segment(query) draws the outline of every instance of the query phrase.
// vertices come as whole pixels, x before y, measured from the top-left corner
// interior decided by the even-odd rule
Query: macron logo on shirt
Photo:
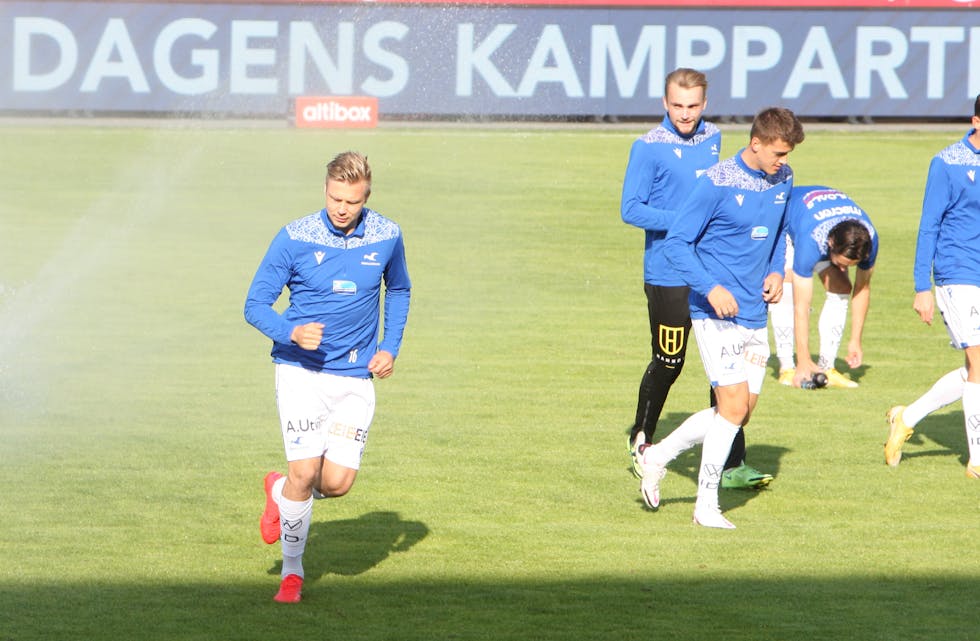
[[[969,178],[971,182],[975,182],[975,170],[971,170],[973,169],[967,171],[967,175]]]

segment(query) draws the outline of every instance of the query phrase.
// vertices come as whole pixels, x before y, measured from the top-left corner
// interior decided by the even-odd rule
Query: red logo
[[[300,128],[372,128],[377,126],[378,118],[378,102],[376,97],[356,96],[330,97],[302,96],[295,99],[295,127]]]

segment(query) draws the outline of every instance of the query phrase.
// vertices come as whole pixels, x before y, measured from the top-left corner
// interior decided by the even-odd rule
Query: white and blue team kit
[[[325,209],[290,223],[277,234],[259,266],[249,289],[244,311],[246,320],[274,341],[272,355],[274,362],[350,377],[371,378],[367,365],[377,351],[384,350],[397,357],[408,315],[411,284],[407,268],[401,230],[397,224],[372,210],[364,207],[355,230],[347,236],[332,226]],[[324,323],[322,344],[315,350],[304,350],[290,340],[293,327],[312,322]],[[272,307],[286,286],[289,290],[289,305],[281,315]],[[385,286],[383,338],[380,332],[380,303],[382,282]]]
[[[792,190],[786,216],[788,232],[793,244],[793,271],[800,276],[809,277],[817,263],[829,259],[828,235],[831,229],[846,220],[856,220],[868,230],[871,238],[871,248],[868,258],[858,263],[857,268],[868,270],[874,266],[878,250],[878,235],[866,212],[849,197],[840,191],[824,186],[795,186]]]
[[[763,299],[764,280],[771,273],[784,274],[785,244],[784,214],[793,184],[793,173],[787,164],[774,175],[749,168],[742,159],[740,153],[709,168],[697,182],[689,198],[685,201],[667,235],[663,250],[670,263],[690,287],[690,311],[692,319],[717,318],[706,296],[717,285],[721,285],[735,297],[740,309],[732,321],[749,329],[765,328],[767,323],[767,305]]]
[[[623,222],[645,229],[644,280],[651,285],[668,286],[681,286],[686,285],[667,263],[662,252],[662,245],[679,205],[687,198],[701,174],[709,167],[717,163],[721,144],[721,132],[714,124],[701,121],[691,136],[684,136],[677,132],[669,118],[665,117],[660,125],[639,138],[632,145],[622,190],[621,213]]]
[[[914,283],[916,292],[931,290],[930,275],[937,286],[948,285],[971,285],[980,287],[980,162],[980,151],[968,140],[975,130],[970,130],[962,140],[945,148],[932,159],[928,172],[917,242],[914,267]]]

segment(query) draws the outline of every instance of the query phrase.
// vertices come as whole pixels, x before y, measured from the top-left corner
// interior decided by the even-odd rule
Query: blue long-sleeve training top
[[[793,271],[801,277],[810,277],[816,264],[829,258],[828,235],[831,229],[846,220],[856,220],[868,230],[871,238],[871,249],[867,259],[858,263],[857,268],[868,270],[874,266],[878,250],[878,235],[868,215],[859,205],[843,192],[824,186],[793,186],[786,214],[786,224],[794,249]]]
[[[785,250],[784,214],[793,183],[792,169],[786,164],[774,175],[749,168],[742,159],[740,153],[709,168],[697,182],[690,196],[680,208],[674,223],[668,232],[663,248],[666,258],[691,288],[689,299],[692,318],[717,318],[706,296],[717,285],[724,286],[735,298],[740,308],[733,321],[747,328],[763,328],[767,322],[767,305],[763,300],[764,279],[771,273],[784,274]]]
[[[968,140],[975,130],[971,129],[960,141],[947,147],[934,156],[930,164],[925,189],[918,235],[913,272],[915,292],[931,290],[930,275],[937,286],[960,284],[980,286],[980,185],[980,151]]]
[[[721,145],[721,133],[716,125],[702,120],[692,135],[684,136],[677,132],[669,118],[665,117],[660,125],[639,138],[632,145],[623,184],[621,200],[621,216],[623,221],[645,230],[644,279],[648,284],[666,286],[680,286],[685,284],[663,257],[662,246],[667,231],[676,215],[676,210],[691,192],[698,177],[709,167],[717,163]]]
[[[398,355],[408,315],[411,288],[401,230],[397,224],[372,210],[364,207],[359,223],[351,234],[345,235],[333,226],[324,210],[289,223],[276,235],[258,268],[248,291],[244,312],[247,321],[273,340],[272,355],[274,362],[291,364],[317,371],[362,378],[372,377],[366,366],[377,351],[382,350]],[[304,350],[290,340],[293,327],[318,321],[325,325],[322,343],[317,350]],[[273,307],[285,287],[289,289],[289,306],[280,315]],[[380,301],[382,283],[385,288],[383,338],[380,332]]]

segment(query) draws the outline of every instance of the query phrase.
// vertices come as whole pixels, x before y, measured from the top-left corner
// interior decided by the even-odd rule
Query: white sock
[[[285,483],[288,478],[284,475],[275,481],[271,489],[271,494],[274,502],[278,505],[282,498],[282,491]]]
[[[704,439],[698,479],[698,488],[695,509],[701,508],[718,509],[718,491],[724,466],[730,452],[733,440],[740,427],[724,419],[721,415],[716,413]]]
[[[902,414],[903,420],[909,427],[913,427],[926,416],[962,398],[967,373],[965,368],[959,368],[944,375],[923,395],[906,407]]]
[[[962,399],[969,454],[969,462],[971,466],[980,466],[980,383],[964,382]]]
[[[780,371],[795,368],[794,351],[794,323],[793,290],[792,283],[786,281],[783,286],[783,293],[779,303],[769,304],[769,309],[775,345],[775,352],[779,362]]]
[[[838,294],[827,292],[826,297],[818,323],[820,343],[819,355],[817,365],[822,369],[829,369],[834,368],[842,339],[847,317],[849,294]]]
[[[283,561],[282,576],[284,577],[288,574],[296,574],[303,577],[302,558],[309,532],[313,501],[312,496],[304,501],[294,501],[281,496],[279,502],[282,533],[281,538]]]
[[[705,436],[712,423],[715,412],[713,408],[706,408],[688,417],[684,422],[658,443],[648,447],[644,454],[647,460],[665,466],[675,459],[679,454],[704,441]]]

